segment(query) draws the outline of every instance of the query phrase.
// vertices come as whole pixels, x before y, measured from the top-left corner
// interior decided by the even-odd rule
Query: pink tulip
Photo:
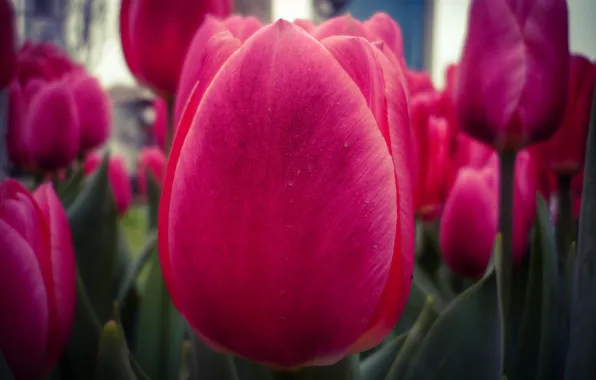
[[[458,82],[456,90],[456,100],[461,128],[469,135],[500,150],[518,150],[530,144],[547,139],[556,132],[563,117],[567,95],[569,64],[568,12],[566,0],[472,0],[470,7],[468,31],[458,72]]]
[[[76,296],[76,280],[75,259],[69,224],[64,209],[50,184],[41,185],[32,196],[23,185],[11,178],[0,183],[0,284],[0,308],[5,311],[0,317],[0,349],[16,380],[40,378],[51,370],[57,362],[67,343],[73,322]]]
[[[114,199],[115,205],[119,215],[124,215],[130,206],[132,199],[132,192],[129,175],[123,158],[113,154],[109,159],[108,164],[108,174],[110,185]],[[99,168],[102,159],[100,155],[96,153],[91,153],[86,156],[84,163],[84,173],[88,176],[94,173]]]
[[[596,69],[588,59],[579,55],[573,55],[570,59],[570,75],[567,105],[564,118],[558,131],[548,140],[543,143],[536,145],[536,149],[541,151],[541,156],[544,161],[544,165],[559,175],[573,175],[578,173],[583,169],[586,151],[586,146],[592,101],[596,77]]]
[[[208,14],[225,17],[231,12],[232,0],[216,0],[194,1],[172,0],[166,2],[159,0],[123,0],[121,5],[120,24],[121,43],[126,61],[133,75],[141,82],[151,87],[162,97],[169,98],[175,95],[183,63],[193,36]]]
[[[317,42],[300,28],[280,19],[252,36],[227,60],[211,59],[205,65],[182,115],[167,165],[161,200],[158,226],[160,259],[165,280],[174,303],[200,338],[210,347],[278,367],[332,364],[351,352],[359,352],[378,344],[391,330],[402,311],[409,292],[413,262],[413,222],[410,132],[407,99],[402,78],[389,59],[376,47],[360,37],[333,37]],[[222,43],[206,48],[221,51]],[[222,57],[208,51],[206,57]]]
[[[440,245],[445,262],[453,272],[464,277],[477,278],[483,275],[489,263],[497,230],[498,217],[499,189],[498,158],[495,153],[485,168],[479,169],[470,167],[461,169],[447,199],[441,220],[440,235]],[[536,199],[536,182],[533,165],[530,155],[526,151],[519,153],[516,161],[514,193],[513,257],[514,263],[519,262],[525,254],[528,241],[528,235],[533,223]]]
[[[309,34],[313,32],[316,28],[315,24],[310,20],[308,19],[297,19],[293,21],[294,25],[298,26],[304,30]]]
[[[223,21],[221,21],[213,17],[207,16],[204,23],[196,32],[191,42],[185,59],[182,67],[176,95],[174,123],[178,122],[189,95],[200,75],[205,60],[210,58],[205,56],[207,45],[212,37],[218,33],[229,32],[234,39],[234,42],[228,45],[232,52],[236,50],[240,44],[262,27],[259,21],[253,17],[244,18],[239,16],[233,16]],[[228,54],[223,51],[222,54]]]
[[[15,32],[14,11],[10,0],[0,0],[0,89],[7,87],[13,77],[16,70]]]
[[[75,160],[79,151],[81,132],[79,118],[72,92],[65,80],[44,85],[32,96],[23,125],[26,145],[29,157],[33,166],[43,171],[53,171],[67,167]]]
[[[435,89],[429,74],[427,72],[423,71],[420,72],[408,70],[406,73],[408,82],[408,88],[411,95],[414,95],[427,92],[435,92]]]
[[[18,54],[18,68],[17,79],[23,86],[33,79],[41,79],[47,81],[52,81],[57,80],[74,71],[80,71],[84,69],[80,66],[75,64],[69,56],[55,45],[46,42],[40,43],[34,43],[27,41],[21,48]]]
[[[137,170],[137,176],[140,193],[147,197],[147,172],[150,172],[153,179],[160,185],[162,184],[165,170],[165,156],[162,150],[156,147],[152,147],[150,148],[145,148],[141,150],[138,157]]]
[[[79,117],[81,130],[80,137],[80,152],[84,154],[99,147],[105,143],[109,136],[112,114],[111,104],[107,93],[101,86],[97,79],[84,73],[74,76],[70,84],[74,97],[75,104]]]

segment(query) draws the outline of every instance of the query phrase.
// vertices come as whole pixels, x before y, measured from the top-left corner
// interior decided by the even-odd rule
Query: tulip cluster
[[[587,141],[594,138],[596,66],[586,58],[569,52],[567,7],[564,0],[473,0],[462,58],[445,70],[445,88],[437,88],[428,73],[406,67],[401,27],[384,12],[361,22],[346,14],[316,25],[308,20],[264,22],[250,16],[231,15],[231,0],[188,1],[122,0],[120,14],[121,43],[126,62],[135,79],[154,93],[153,142],[139,150],[135,164],[101,149],[110,136],[111,110],[107,94],[87,71],[52,44],[28,42],[15,51],[13,12],[6,1],[0,0],[0,87],[8,86],[9,102],[7,143],[9,159],[22,171],[22,181],[10,178],[0,183],[0,373],[26,380],[57,376],[62,379],[346,379],[426,380],[435,379],[583,379],[592,366],[596,291],[591,272],[578,269],[592,262],[596,154]],[[588,290],[570,286],[592,282]]]
[[[111,123],[111,105],[107,94],[102,88],[97,79],[86,73],[83,67],[73,62],[68,55],[49,43],[35,43],[26,42],[16,56],[16,74],[9,87],[9,104],[7,138],[9,159],[16,166],[32,172],[51,172],[70,167],[77,157],[99,147],[107,140]]]

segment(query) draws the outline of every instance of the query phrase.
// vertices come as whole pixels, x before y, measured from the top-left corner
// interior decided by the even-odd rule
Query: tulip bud
[[[298,27],[282,20],[263,28],[223,62],[211,61],[194,88],[180,121],[167,164],[160,205],[158,225],[160,263],[174,304],[199,336],[210,348],[239,355],[254,361],[285,368],[335,363],[349,353],[363,351],[379,343],[391,330],[404,307],[410,285],[413,262],[413,216],[408,149],[410,133],[407,99],[399,74],[382,52],[364,39],[342,36],[316,41]],[[302,279],[307,272],[309,279],[307,287]]]
[[[16,62],[15,37],[14,12],[11,5],[11,1],[7,0],[0,0],[0,89],[6,87],[12,79],[16,69],[15,60]]]
[[[0,317],[0,349],[15,379],[41,378],[53,368],[65,347],[69,337],[74,317],[76,286],[75,259],[69,225],[65,212],[50,184],[41,185],[32,197],[23,185],[11,178],[0,183],[0,284],[0,308],[4,311]]]
[[[97,79],[86,74],[82,73],[74,76],[71,83],[71,87],[74,97],[75,103],[79,117],[81,127],[80,142],[80,151],[84,154],[87,152],[100,147],[107,139],[109,135],[112,113],[110,100]]]
[[[184,59],[193,36],[207,14],[224,17],[231,12],[232,4],[231,0],[217,0],[195,1],[173,0],[165,2],[158,0],[124,0],[121,5],[120,24],[120,29],[123,52],[132,74],[141,82],[151,87],[161,96],[169,98],[175,95]]]
[[[144,148],[139,152],[137,167],[137,176],[140,193],[147,197],[147,172],[151,173],[153,179],[157,181],[160,186],[163,181],[165,166],[165,156],[162,150],[156,147],[152,147],[150,148]]]
[[[458,72],[458,82],[456,92],[456,100],[461,128],[469,135],[500,150],[518,150],[530,144],[547,139],[552,136],[559,126],[564,113],[568,83],[569,48],[567,4],[565,0],[473,0],[470,5],[468,31]]]
[[[579,173],[583,168],[584,164],[592,98],[596,77],[596,69],[588,59],[579,55],[573,55],[570,59],[570,72],[569,89],[565,114],[563,121],[558,131],[548,140],[541,144],[536,145],[535,150],[539,150],[545,165],[558,175],[573,175]]]
[[[119,156],[113,155],[109,157],[108,166],[108,175],[115,204],[119,215],[124,215],[130,206],[132,199],[132,192],[130,180],[124,159]],[[96,153],[91,153],[86,156],[83,170],[86,176],[88,176],[95,172],[99,168],[102,159],[100,155]]]
[[[441,220],[440,235],[440,245],[445,262],[454,273],[464,277],[477,278],[483,275],[490,260],[497,229],[498,218],[499,186],[498,157],[494,154],[487,166],[481,169],[469,167],[460,170],[446,202]],[[513,253],[514,263],[519,262],[525,254],[530,230],[534,219],[536,188],[533,165],[530,155],[526,152],[521,152],[516,160],[514,194]]]
[[[25,117],[24,124],[27,148],[33,165],[37,168],[46,171],[52,171],[67,167],[75,160],[79,151],[80,135],[80,124],[73,96],[66,82],[62,81],[44,85],[33,97],[28,108],[28,113]]]

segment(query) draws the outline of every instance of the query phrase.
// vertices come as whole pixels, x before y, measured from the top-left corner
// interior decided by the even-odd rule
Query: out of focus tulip
[[[137,164],[137,176],[140,193],[146,196],[147,194],[147,172],[151,173],[152,178],[160,185],[163,181],[165,166],[165,156],[162,150],[156,147],[151,147],[149,148],[145,148],[140,151]]]
[[[453,272],[464,277],[477,278],[483,275],[489,263],[497,230],[499,195],[499,182],[498,159],[495,153],[489,163],[483,169],[461,168],[446,203],[442,214],[439,240],[445,262]],[[536,188],[532,158],[527,152],[523,151],[517,156],[515,171],[513,241],[513,261],[518,263],[525,254],[530,230],[534,219]]]
[[[364,38],[370,42],[380,41],[387,46],[388,50],[392,52],[393,55],[399,59],[403,59],[403,42],[401,30],[398,24],[387,14],[378,12],[364,22],[355,19],[349,14],[343,16],[331,18],[320,25],[312,32],[313,37],[319,40],[333,36],[351,36]]]
[[[80,152],[84,154],[99,147],[105,143],[109,135],[112,115],[111,103],[107,93],[101,86],[97,79],[84,73],[74,76],[70,84],[79,118],[81,131],[80,134]]]
[[[139,81],[151,87],[161,96],[169,98],[175,95],[183,63],[189,46],[196,31],[203,22],[207,14],[212,14],[219,17],[225,17],[230,14],[232,6],[232,0],[212,0],[196,1],[174,0],[167,1],[157,0],[123,0],[121,5],[120,22],[120,30],[122,47],[125,58],[131,72]]]
[[[543,143],[536,145],[536,149],[541,151],[541,156],[544,161],[545,166],[558,175],[573,175],[579,173],[583,168],[584,164],[592,98],[596,77],[596,69],[588,59],[579,55],[573,55],[570,59],[570,72],[569,89],[565,116],[559,129],[551,138]]]
[[[72,92],[66,81],[45,84],[32,97],[21,127],[24,128],[26,146],[31,163],[34,167],[43,171],[53,171],[67,167],[75,160],[79,151],[81,130],[79,119]]]
[[[13,77],[16,69],[15,33],[14,12],[10,0],[0,0],[0,89],[7,87],[7,86]]]
[[[160,148],[165,149],[165,143],[167,126],[168,118],[168,109],[166,101],[162,98],[156,98],[153,104],[154,116],[152,130],[155,141]]]
[[[332,37],[318,42],[298,27],[281,20],[257,32],[223,63],[212,59],[197,83],[183,114],[172,147],[163,185],[158,224],[160,259],[165,280],[177,308],[205,343],[217,350],[235,353],[251,360],[280,367],[329,364],[378,344],[394,325],[405,305],[411,282],[414,234],[409,144],[411,140],[404,83],[387,57],[365,39],[350,37]]]
[[[410,95],[414,95],[427,92],[434,92],[435,89],[429,74],[424,71],[419,72],[410,70],[406,71],[406,75],[408,83],[408,87]]]
[[[53,368],[65,347],[69,337],[74,316],[76,287],[75,259],[69,224],[64,209],[50,184],[41,185],[32,196],[23,185],[11,178],[0,183],[0,275],[0,308],[4,311],[0,317],[0,349],[15,379],[29,379],[40,378]]]
[[[547,139],[555,133],[563,117],[567,96],[569,64],[568,12],[566,0],[472,0],[470,7],[468,30],[458,71],[458,81],[456,91],[456,100],[461,128],[471,136],[500,150],[518,150],[530,144]]]
[[[45,42],[39,43],[34,43],[27,41],[21,48],[18,53],[17,70],[17,79],[24,87],[30,80],[37,79],[48,81],[57,80],[74,71],[83,71],[82,67],[73,62],[71,58],[63,51],[54,44]]]
[[[110,155],[108,163],[108,174],[110,185],[114,199],[115,204],[119,215],[124,215],[130,206],[132,199],[132,190],[128,171],[123,158],[116,155]],[[84,173],[88,176],[94,173],[99,168],[102,159],[100,155],[96,153],[91,153],[86,156],[84,163]]]
[[[187,99],[199,77],[205,61],[211,59],[218,59],[218,57],[209,57],[205,56],[207,45],[212,37],[218,33],[229,32],[231,38],[225,42],[226,48],[220,53],[225,59],[243,43],[249,37],[262,27],[261,23],[254,17],[249,17],[245,18],[238,16],[233,16],[223,21],[221,21],[211,16],[207,16],[204,23],[196,32],[191,42],[181,70],[175,102],[174,125],[176,125],[186,104]]]

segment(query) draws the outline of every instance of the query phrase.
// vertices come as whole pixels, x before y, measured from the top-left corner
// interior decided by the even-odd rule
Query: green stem
[[[502,323],[503,338],[503,358],[510,347],[511,343],[509,317],[510,319],[510,308],[512,292],[512,274],[513,252],[513,218],[514,196],[515,163],[517,151],[501,151],[499,154],[500,163],[499,198],[499,230],[501,234],[502,242],[502,249],[496,261],[496,265],[498,282],[498,290]]]
[[[412,328],[411,328],[403,345],[395,359],[385,379],[402,379],[404,376],[409,364],[420,343],[424,338],[431,327],[434,323],[438,315],[434,308],[434,300],[432,296],[427,296],[424,306],[420,314]]]
[[[567,258],[572,241],[572,226],[573,220],[572,211],[571,188],[571,176],[566,175],[558,176],[558,214],[556,224],[557,247],[559,258],[559,268],[563,268]]]
[[[174,111],[175,99],[176,98],[172,97],[166,100],[167,110],[167,121],[166,132],[165,151],[166,157],[168,156],[170,151],[173,140],[174,132]]]

